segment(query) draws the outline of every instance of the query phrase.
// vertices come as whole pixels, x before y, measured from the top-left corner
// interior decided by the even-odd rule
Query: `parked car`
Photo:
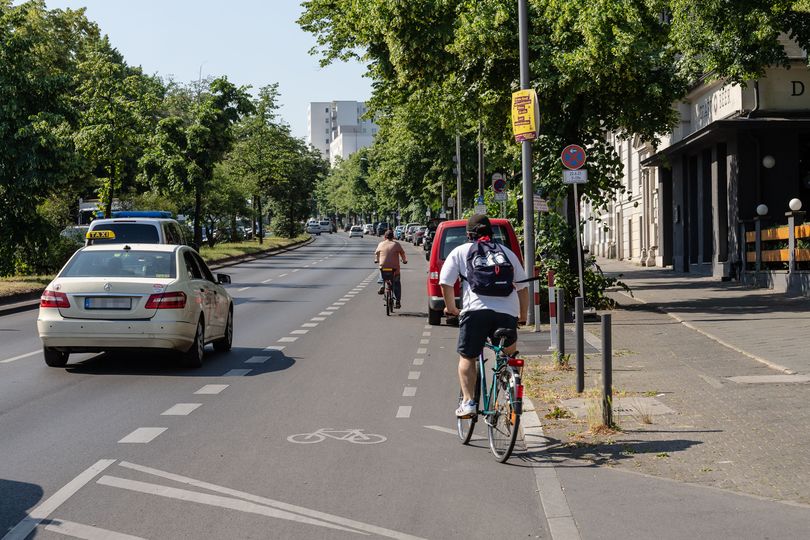
[[[412,242],[412,236],[414,231],[421,225],[418,223],[410,223],[406,225],[404,236],[404,241]]]
[[[233,300],[222,284],[230,283],[230,276],[222,274],[213,275],[197,252],[188,246],[132,243],[92,245],[78,249],[42,294],[37,325],[42,344],[46,365],[54,367],[65,367],[71,353],[125,350],[161,349],[176,351],[182,364],[188,367],[198,367],[202,364],[205,344],[212,343],[217,351],[231,350],[233,335]]]
[[[412,242],[414,246],[419,246],[422,242],[425,233],[427,229],[427,226],[418,226],[414,231],[412,235]]]
[[[306,226],[306,232],[312,234],[316,235],[320,235],[321,231],[320,223],[314,220],[310,220]]]
[[[376,228],[376,235],[378,236],[382,236],[389,228],[389,224],[386,222],[379,222]]]
[[[333,225],[331,221],[329,220],[321,220],[319,223],[321,232],[327,232],[331,234],[332,234],[333,230]]]
[[[67,227],[60,232],[60,236],[76,244],[76,248],[83,247],[86,243],[86,234],[89,229],[89,225],[76,225]]]
[[[358,226],[352,226],[349,232],[349,236],[350,238],[354,237],[358,237],[363,238],[363,231],[362,227]]]
[[[466,220],[454,220],[443,222],[439,224],[433,239],[429,260],[427,284],[428,310],[428,322],[432,325],[441,325],[445,305],[439,281],[440,272],[445,259],[454,248],[467,242],[466,229]],[[505,219],[490,218],[493,230],[493,239],[507,247],[515,253],[522,262],[522,257],[519,243],[511,223]],[[457,280],[455,287],[455,296],[456,306],[461,308],[461,295],[460,284]]]
[[[169,212],[147,212],[113,212],[113,218],[107,219],[97,219],[90,223],[86,236],[86,245],[135,243],[154,244],[166,244],[185,245],[186,241],[180,225],[176,220],[165,217]]]
[[[399,225],[395,227],[394,231],[394,235],[395,239],[400,240],[402,239],[404,231],[404,225]]]
[[[373,235],[374,233],[374,228],[373,224],[366,224],[363,226],[363,230],[364,234],[368,234]]]

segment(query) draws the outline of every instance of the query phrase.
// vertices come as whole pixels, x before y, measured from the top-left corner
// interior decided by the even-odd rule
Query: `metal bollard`
[[[613,425],[612,416],[612,347],[611,322],[611,314],[602,314],[602,382],[603,380],[602,402],[603,422],[605,426],[610,427]]]
[[[584,298],[578,296],[575,300],[576,330],[577,354],[576,376],[577,378],[576,385],[576,392],[581,394],[584,390],[584,313]]]
[[[541,282],[537,281],[533,283],[535,287],[534,298],[534,332],[541,332],[541,317],[540,294],[540,283]],[[540,275],[540,267],[535,265],[534,272],[534,276],[537,277]]]
[[[565,354],[565,337],[564,333],[565,327],[565,306],[564,302],[565,298],[564,294],[565,290],[560,286],[557,290],[557,325],[558,357],[561,361]]]
[[[550,343],[549,350],[557,350],[557,316],[556,299],[555,274],[553,270],[549,270],[547,278],[549,310]]]

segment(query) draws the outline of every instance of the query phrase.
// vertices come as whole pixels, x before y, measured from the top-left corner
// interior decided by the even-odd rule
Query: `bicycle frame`
[[[496,360],[492,370],[492,378],[489,391],[487,391],[487,387],[486,372],[484,368],[485,360],[485,354],[482,350],[478,363],[480,384],[481,400],[479,414],[486,416],[495,414],[497,412],[491,408],[491,396],[495,395],[497,382],[497,374],[504,369],[514,368],[523,366],[523,360],[509,356],[504,350],[504,340],[502,339],[500,345],[491,344],[488,340],[485,344],[486,348],[494,351]],[[520,381],[520,372],[516,371],[517,380],[515,388],[510,388],[509,397],[512,408],[517,414],[522,414],[522,408],[523,386]]]

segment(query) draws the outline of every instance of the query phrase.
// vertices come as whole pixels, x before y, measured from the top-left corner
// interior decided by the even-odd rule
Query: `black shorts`
[[[517,329],[518,317],[490,310],[467,311],[460,317],[459,322],[460,329],[457,350],[460,355],[469,358],[477,358],[483,350],[487,338],[492,339],[496,329],[505,328]],[[516,340],[506,340],[505,346],[512,345]]]

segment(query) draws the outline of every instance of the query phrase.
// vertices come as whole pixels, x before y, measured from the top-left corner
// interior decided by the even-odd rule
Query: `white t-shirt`
[[[488,309],[514,316],[519,318],[519,300],[515,290],[508,296],[503,297],[479,295],[472,291],[468,281],[465,278],[462,282],[462,314],[468,311],[484,310]],[[466,278],[467,270],[466,259],[469,252],[474,247],[474,243],[466,243],[453,249],[444,262],[440,275],[439,284],[453,286],[460,275]],[[514,269],[514,280],[519,281],[527,278],[525,271],[517,256],[508,248],[502,244],[499,245],[507,256]],[[515,289],[518,290],[527,287],[527,283],[515,283]]]

